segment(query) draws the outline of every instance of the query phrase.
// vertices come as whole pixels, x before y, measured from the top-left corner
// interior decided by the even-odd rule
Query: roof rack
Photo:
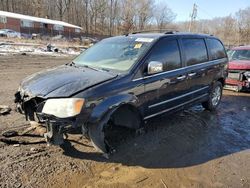
[[[132,32],[132,34],[145,33],[154,32],[158,32],[166,34],[173,34],[179,32],[179,31],[172,29],[154,29],[152,30],[146,30],[136,31]]]

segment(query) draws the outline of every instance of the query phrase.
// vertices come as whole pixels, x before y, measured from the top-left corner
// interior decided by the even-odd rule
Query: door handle
[[[190,73],[187,75],[191,77],[196,75],[198,73],[193,72],[195,73]]]
[[[186,78],[186,76],[184,75],[180,76],[177,77],[178,80],[182,80]]]

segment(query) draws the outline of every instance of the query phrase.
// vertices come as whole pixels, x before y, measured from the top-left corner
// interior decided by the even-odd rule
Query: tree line
[[[208,20],[199,20],[194,23],[191,31],[193,32],[197,32],[210,34],[214,35],[218,37],[223,41],[226,46],[227,46],[250,45],[250,7],[246,7],[245,9],[241,9],[234,14],[231,14],[225,17],[215,18]],[[189,23],[185,22],[181,23],[179,23],[178,26],[180,30],[185,30],[187,31]]]
[[[18,13],[34,16],[65,21],[79,26],[83,27],[84,33],[89,34],[106,35],[111,36],[140,30],[161,29],[172,29],[180,31],[189,31],[190,27],[190,22],[174,22],[176,15],[167,5],[167,1],[161,0],[0,0],[0,10],[8,11]],[[224,17],[207,20],[200,19],[192,23],[191,32],[195,32],[212,34],[221,38],[226,45],[235,45],[250,44],[250,7],[238,11],[235,14]]]
[[[163,0],[161,2],[154,0],[82,0],[0,0],[0,9],[2,10],[34,16],[60,20],[68,22],[77,25],[82,26],[85,32],[95,34],[95,33],[109,35],[115,35],[132,31],[147,29],[154,22],[158,28],[162,28],[173,21],[176,16]]]

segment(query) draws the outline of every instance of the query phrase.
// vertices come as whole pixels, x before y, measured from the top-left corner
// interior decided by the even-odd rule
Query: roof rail
[[[177,32],[179,32],[179,31],[172,29],[154,29],[150,30],[146,30],[136,31],[132,32],[132,34],[145,33],[154,32],[158,32],[166,34],[173,34]]]

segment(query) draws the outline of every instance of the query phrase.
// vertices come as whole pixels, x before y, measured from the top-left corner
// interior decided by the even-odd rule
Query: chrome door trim
[[[204,98],[202,97],[208,96],[208,93],[204,94],[200,96],[195,98],[183,103],[178,105],[164,110],[159,112],[145,117],[144,120],[146,120],[156,116],[172,110],[180,107],[187,104],[199,99]]]
[[[169,99],[161,102],[150,105],[149,108],[153,108],[163,104],[168,103],[173,101],[187,96],[198,92],[203,90],[209,88],[209,86],[205,86],[205,87],[198,89],[194,91],[192,91],[188,93],[186,93],[182,95]]]

